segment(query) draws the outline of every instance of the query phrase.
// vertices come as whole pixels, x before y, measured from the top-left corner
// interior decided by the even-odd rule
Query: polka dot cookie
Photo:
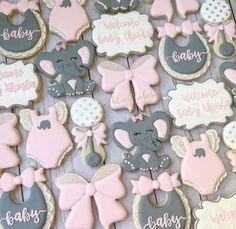
[[[223,132],[223,140],[226,146],[233,150],[236,150],[236,121],[233,121],[229,123],[224,127]]]
[[[102,119],[103,117],[103,111],[102,107],[97,101],[92,98],[91,98],[86,97],[78,99],[72,106],[71,109],[71,117],[74,123],[81,127],[89,127],[97,125]]]
[[[221,23],[227,21],[231,16],[231,10],[229,4],[227,3],[223,0],[207,0],[206,2],[202,4],[200,12],[201,15],[204,20],[210,23]]]

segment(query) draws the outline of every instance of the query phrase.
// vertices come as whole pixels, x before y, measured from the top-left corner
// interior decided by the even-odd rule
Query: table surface
[[[56,205],[56,219],[53,228],[64,229],[65,222],[68,212],[62,211],[58,208],[59,191],[54,183],[56,177],[65,172],[73,172],[79,174],[89,181],[93,176],[97,169],[93,169],[82,163],[80,155],[80,150],[74,148],[64,162],[59,168],[45,171],[48,179],[47,184],[50,188],[54,196]],[[225,165],[228,175],[221,184],[218,190],[215,194],[207,196],[202,196],[194,189],[184,185],[180,188],[185,194],[188,199],[192,209],[198,206],[201,200],[213,200],[220,195],[227,196],[236,191],[236,175],[231,172],[231,167],[225,155],[226,148],[221,140],[220,149],[218,153]],[[109,107],[110,95],[103,92],[101,88],[101,78],[96,70],[97,64],[106,59],[102,57],[96,57],[93,65],[89,72],[90,77],[97,82],[97,88],[93,96],[97,100],[103,105],[105,112],[104,122],[107,124],[108,128],[115,122],[120,121],[126,121],[130,116],[127,110],[118,111],[114,111]],[[155,87],[162,99],[159,104],[151,106],[145,110],[147,114],[160,110],[168,111],[167,106],[168,102],[165,98],[169,90],[174,88],[179,81],[173,79],[167,75],[158,62],[157,68],[161,81],[159,85]],[[124,172],[123,177],[127,190],[127,194],[122,200],[129,213],[127,219],[114,225],[114,228],[121,229],[131,229],[135,227],[132,220],[132,204],[134,197],[131,192],[132,188],[130,180],[137,179],[143,172],[130,173]],[[21,164],[17,167],[7,170],[19,174],[25,169],[31,166],[39,168],[39,164],[33,160],[26,158],[25,149],[25,144],[28,133],[19,124],[19,128],[22,138],[22,143],[16,149],[22,160]],[[41,77],[42,81],[41,99],[38,103],[34,103],[31,108],[38,110],[43,113],[47,112],[49,107],[59,101],[51,97],[47,92],[48,81],[43,77]],[[110,133],[108,131],[108,144],[104,147],[106,148],[107,156],[105,163],[116,163],[120,165],[122,150],[117,147],[111,139]],[[219,74],[219,66],[224,60],[218,58],[213,54],[210,70],[202,77],[195,81],[202,82],[210,78],[221,80]],[[171,173],[180,172],[180,167],[181,161],[172,150],[169,142],[164,144],[160,154],[165,153],[169,155],[172,160],[172,164],[168,170]],[[173,127],[171,131],[171,135],[178,134],[182,136],[185,135],[191,139],[199,139],[199,134],[205,132],[206,128],[200,127],[190,131],[186,131],[182,129],[177,129]],[[94,0],[87,0],[86,9],[91,21],[100,17],[94,6]],[[126,67],[133,63],[138,56],[132,55],[127,58],[123,57],[117,57],[112,60]],[[62,40],[61,38],[49,32],[48,40],[44,49],[49,50],[53,49],[56,43]],[[16,197],[19,201],[23,201],[27,199],[30,191],[24,188],[20,188],[16,193]],[[42,16],[47,23],[50,11],[42,1],[40,1]],[[146,4],[141,0],[138,11],[149,15],[150,9],[150,5]],[[159,42],[154,34],[154,47],[148,53],[157,57],[157,49]],[[65,102],[69,109],[77,97],[67,97],[60,100]],[[165,194],[157,191],[155,199],[160,203],[164,200]],[[215,128],[220,136],[222,135],[222,129],[223,125],[211,125],[207,128]],[[229,0],[230,4],[235,16],[234,21],[236,16],[236,0]],[[96,220],[96,228],[103,228],[99,221],[97,211],[95,208],[94,213]],[[70,132],[74,125],[69,116],[66,126]],[[91,29],[83,35],[83,39],[91,41]],[[164,21],[160,20],[151,20],[154,28],[158,25],[162,25]],[[0,61],[7,63],[15,62],[13,60],[0,56]],[[199,14],[187,16],[194,21],[199,20]],[[15,108],[9,111],[18,115],[21,108]],[[155,177],[161,172],[154,172],[145,174],[147,176],[151,176]],[[181,20],[176,16],[173,22],[178,24]],[[34,58],[24,61],[27,62],[34,62]],[[229,119],[234,120],[235,116]],[[236,56],[232,60],[236,61]],[[2,113],[7,110],[1,110]]]

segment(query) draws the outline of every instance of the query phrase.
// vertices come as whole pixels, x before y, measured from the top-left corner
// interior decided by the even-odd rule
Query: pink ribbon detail
[[[146,55],[141,57],[135,61],[129,70],[120,65],[110,61],[106,61],[98,65],[98,71],[102,76],[102,89],[107,92],[113,92],[111,99],[111,107],[116,110],[119,109],[126,108],[130,111],[132,111],[134,104],[133,98],[130,87],[130,82],[132,83],[134,90],[134,95],[137,106],[142,110],[146,104],[153,104],[157,102],[159,98],[157,94],[150,86],[155,85],[159,82],[159,77],[157,72],[155,68],[156,64],[156,59],[150,55]]]
[[[19,0],[18,3],[14,4],[15,3],[9,3],[8,1],[4,1],[0,2],[0,13],[2,13],[6,15],[10,15],[12,11],[16,10],[20,12],[21,13],[25,13],[28,9],[36,11],[39,11],[38,1],[34,0],[33,1],[25,0]]]
[[[180,181],[178,179],[178,174],[174,174],[170,176],[167,172],[163,172],[156,180],[153,180],[147,177],[143,176],[140,177],[139,180],[131,180],[133,187],[132,193],[134,194],[147,195],[153,192],[153,190],[157,190],[159,189],[165,192],[169,192],[173,190],[175,188],[181,185]]]
[[[204,25],[204,31],[205,31],[208,38],[209,38],[209,42],[212,42],[217,40],[219,35],[220,31],[224,31],[231,39],[234,38],[236,38],[236,25],[234,21],[232,19],[224,24],[219,25],[207,24]]]
[[[143,119],[143,115],[141,113],[135,116],[134,114],[131,118],[134,123],[135,123],[139,121],[142,121]]]
[[[64,50],[68,47],[67,46],[65,42],[61,42],[57,44],[56,47],[55,47],[58,52],[62,50]]]
[[[188,35],[194,34],[192,33],[195,32],[201,32],[202,30],[198,22],[192,22],[189,20],[184,20],[181,25],[177,26],[174,24],[166,22],[163,27],[157,27],[158,34],[158,38],[162,38],[166,36],[173,38],[179,34]]]
[[[56,185],[60,190],[59,205],[62,210],[71,210],[66,221],[66,229],[77,228],[93,228],[94,220],[93,212],[92,207],[92,197],[94,198],[98,211],[99,218],[101,223],[105,229],[109,229],[112,223],[122,220],[128,215],[125,209],[117,200],[121,198],[125,195],[125,188],[120,178],[121,173],[121,169],[118,165],[112,164],[108,164],[99,169],[90,184],[81,177],[75,174],[64,174],[57,178]]]
[[[0,179],[0,189],[1,189],[5,192],[11,191],[15,189],[18,186],[16,185],[21,185],[21,184],[28,188],[31,188],[34,184],[36,182],[45,182],[46,180],[46,178],[43,173],[45,173],[44,172],[43,168],[36,170],[32,168],[28,168],[19,176],[17,176],[11,173],[3,173],[3,174]]]
[[[100,124],[92,128],[92,130],[84,130],[77,127],[73,128],[72,131],[73,136],[75,136],[75,141],[77,144],[77,148],[80,148],[85,149],[87,145],[88,139],[90,137],[94,137],[97,143],[97,145],[106,144],[108,143],[105,141],[106,135],[106,128],[105,124],[101,123]]]

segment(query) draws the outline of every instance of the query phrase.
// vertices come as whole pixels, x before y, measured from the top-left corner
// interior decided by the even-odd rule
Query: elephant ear
[[[211,149],[215,152],[217,152],[219,148],[220,139],[219,138],[216,130],[212,129],[208,130],[204,133],[207,135],[209,143],[211,147]]]
[[[170,139],[170,141],[172,148],[175,152],[180,158],[184,158],[186,150],[185,145],[183,139],[183,137],[179,136],[172,136]]]
[[[87,41],[80,41],[76,46],[78,55],[80,56],[82,61],[82,65],[86,67],[90,67],[92,64],[94,59],[95,53],[95,48],[93,44],[91,42]]]
[[[33,123],[31,115],[31,110],[29,109],[24,109],[20,111],[19,114],[20,118],[20,122],[24,128],[25,130],[30,131],[32,129],[33,125]]]
[[[169,117],[166,113],[158,111],[158,112],[153,113],[151,117],[150,117],[153,122],[153,124],[157,131],[159,140],[161,141],[165,141],[169,138],[170,122]]]
[[[67,119],[68,111],[65,103],[63,102],[59,102],[54,105],[55,107],[58,121],[63,124],[65,123]]]
[[[130,151],[134,146],[134,145],[131,140],[128,127],[126,123],[125,123],[120,122],[113,124],[111,128],[113,139],[118,146],[119,147],[124,150],[126,150]]]
[[[44,74],[47,78],[51,78],[51,79],[56,77],[57,76],[57,72],[54,67],[52,59],[50,53],[45,52],[40,54],[39,54],[37,58],[35,63],[37,67],[38,70]]]

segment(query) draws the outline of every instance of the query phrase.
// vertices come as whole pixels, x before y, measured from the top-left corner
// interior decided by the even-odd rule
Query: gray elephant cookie
[[[236,62],[224,62],[224,63],[220,65],[219,72],[220,70],[220,75],[225,82],[231,89],[231,93],[233,97],[234,103],[236,103]]]
[[[126,122],[118,122],[113,124],[111,128],[112,135],[114,140],[118,147],[126,151],[123,155],[123,160],[122,164],[125,169],[131,172],[133,172],[139,169],[142,171],[146,171],[150,170],[154,171],[160,168],[163,169],[167,168],[171,162],[170,156],[164,155],[160,156],[155,153],[160,150],[161,143],[167,140],[169,136],[170,123],[169,116],[163,112],[159,111],[153,113],[150,117],[140,114],[131,118]]]
[[[96,87],[95,81],[91,80],[83,80],[83,78],[87,76],[88,72],[88,68],[92,65],[94,59],[95,51],[93,44],[88,41],[81,41],[73,45],[67,45],[64,43],[60,43],[51,51],[42,53],[37,57],[36,62],[37,67],[46,77],[50,79],[49,94],[54,97],[61,97],[67,95],[71,96],[74,95],[92,94]]]
[[[119,12],[130,11],[136,9],[139,3],[139,0],[96,0],[95,2],[95,6],[99,12],[100,11],[102,13],[112,12],[114,13]]]

